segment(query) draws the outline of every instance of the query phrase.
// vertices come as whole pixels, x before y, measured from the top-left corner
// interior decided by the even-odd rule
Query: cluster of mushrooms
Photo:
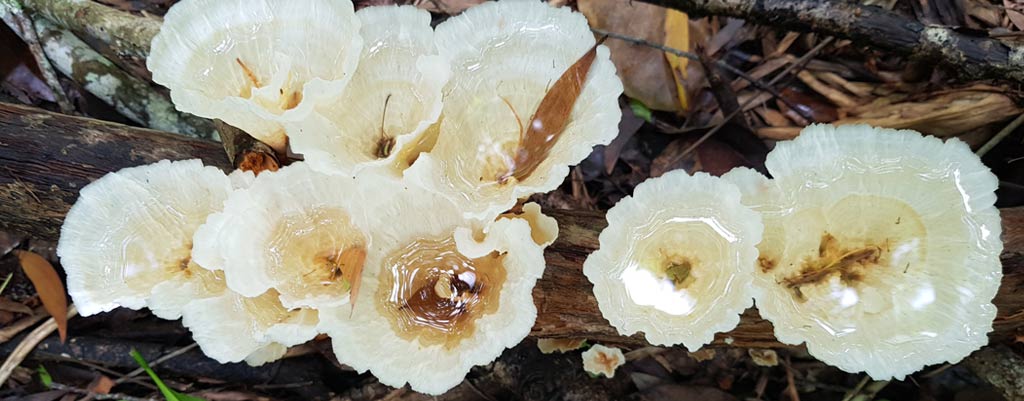
[[[772,322],[779,342],[796,345],[805,343],[811,356],[849,372],[865,372],[876,380],[901,379],[927,365],[960,360],[987,343],[997,309],[992,303],[1001,282],[1001,221],[995,203],[998,180],[963,141],[924,137],[915,131],[872,128],[865,125],[813,125],[804,129],[796,139],[777,143],[765,162],[773,180],[748,168],[737,168],[719,177],[675,171],[637,185],[632,198],[624,198],[606,214],[610,225],[600,234],[600,248],[583,264],[604,317],[624,335],[642,331],[651,344],[684,344],[691,352],[712,341],[715,333],[731,330],[739,323],[739,315],[755,302],[762,317]]]
[[[327,333],[339,361],[361,371],[370,370],[383,383],[438,395],[460,383],[472,366],[488,363],[527,336],[537,316],[531,291],[545,268],[543,249],[557,237],[558,225],[532,202],[515,208],[518,199],[558,188],[573,165],[616,136],[622,87],[605,47],[600,46],[564,129],[526,173],[516,170],[524,131],[553,82],[596,44],[583,15],[535,1],[509,0],[479,5],[432,28],[430,13],[407,6],[368,7],[355,13],[351,2],[330,0],[183,0],[172,7],[153,43],[147,65],[180,110],[237,126],[282,153],[291,150],[304,158],[277,171],[225,173],[198,160],[160,162],[110,173],[84,188],[63,224],[58,252],[68,276],[68,290],[83,316],[124,308],[149,308],[159,318],[181,319],[205,354],[219,361],[259,364],[281,358],[289,347]],[[693,351],[735,325],[754,299],[782,342],[806,344],[813,355],[846,370],[868,372],[875,377],[900,377],[926,364],[958,359],[984,343],[995,312],[990,302],[1000,281],[1000,222],[994,203],[995,178],[962,143],[860,127],[812,126],[796,140],[778,145],[767,160],[773,180],[742,168],[720,178],[674,172],[645,183],[607,214],[610,224],[584,266],[605,317],[623,333],[643,331],[652,344],[684,344]]]
[[[357,12],[347,0],[182,0],[172,7],[152,45],[148,66],[155,81],[169,88],[172,99],[179,110],[223,121],[250,134],[282,153],[292,151],[305,159],[274,171],[225,173],[198,160],[160,162],[111,173],[85,187],[63,223],[58,252],[68,276],[68,290],[83,316],[119,308],[149,308],[158,318],[181,319],[205,354],[219,361],[259,364],[281,358],[289,346],[303,343],[323,332],[331,337],[337,359],[355,369],[372,371],[383,383],[438,395],[461,382],[472,366],[488,363],[527,336],[537,316],[531,291],[545,269],[543,250],[557,235],[557,224],[532,202],[514,208],[519,198],[555,189],[595,145],[609,143],[617,134],[622,88],[606,48],[600,47],[560,138],[527,174],[520,173],[516,153],[530,118],[552,84],[596,44],[583,15],[535,1],[505,1],[478,6],[433,28],[430,13],[410,6],[368,7]]]

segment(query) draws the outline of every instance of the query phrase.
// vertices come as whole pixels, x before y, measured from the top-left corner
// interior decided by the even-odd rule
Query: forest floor
[[[997,207],[1024,206],[1024,91],[1020,81],[972,78],[927,59],[901,55],[860,42],[813,32],[792,32],[739,19],[712,16],[688,20],[678,12],[644,3],[609,0],[553,0],[582,11],[596,29],[626,37],[606,39],[626,88],[619,136],[610,145],[599,147],[574,169],[559,190],[532,197],[546,209],[607,210],[645,180],[675,169],[719,175],[739,165],[763,169],[764,156],[776,140],[791,139],[808,123],[851,122],[910,129],[967,142],[1000,179]],[[159,320],[145,311],[118,310],[96,316],[70,318],[67,343],[62,344],[53,330],[19,362],[0,391],[0,400],[164,399],[129,353],[137,349],[170,388],[208,400],[673,400],[830,400],[993,401],[1007,399],[1006,384],[983,378],[963,364],[934,366],[900,381],[873,381],[863,374],[849,374],[815,360],[801,347],[777,349],[706,348],[692,354],[681,347],[626,347],[627,362],[612,378],[592,377],[582,370],[581,350],[543,355],[532,337],[504,353],[495,363],[474,368],[465,382],[443,396],[430,397],[381,385],[370,374],[359,374],[334,360],[328,339],[321,338],[291,349],[286,359],[256,368],[241,364],[222,365],[201,355],[180,321]],[[38,54],[7,23],[0,25],[0,100],[136,126],[154,125],[128,117],[124,108],[88,90],[81,74],[56,74],[53,86],[36,62]],[[888,9],[911,20],[1024,47],[1024,2],[1011,0],[865,0],[870,6]],[[11,278],[0,291],[0,359],[8,359],[45,317],[40,296],[22,269],[14,250],[35,251],[59,267],[54,244],[17,233],[0,233],[0,281]],[[176,0],[98,0],[111,7],[147,18],[159,18]],[[481,1],[477,0],[418,0],[412,3],[431,11],[438,22]],[[1024,349],[1020,342],[997,349],[1018,359]],[[129,74],[138,75],[139,60],[119,60]],[[679,50],[698,55],[700,62],[672,56]],[[393,4],[398,0],[366,0],[358,6]],[[746,73],[754,82],[739,77],[733,69]]]

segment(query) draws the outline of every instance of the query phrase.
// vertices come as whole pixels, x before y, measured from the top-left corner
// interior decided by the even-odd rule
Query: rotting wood
[[[33,108],[0,103],[0,179],[0,230],[23,232],[44,240],[57,240],[63,217],[84,185],[108,172],[165,159],[199,158],[208,164],[224,168],[230,166],[220,144],[106,122],[57,114]],[[585,338],[597,342],[636,346],[645,344],[641,336],[621,337],[601,316],[590,284],[582,273],[582,262],[598,245],[598,233],[607,225],[602,215],[594,212],[550,210],[546,212],[559,221],[560,237],[546,252],[547,269],[534,290],[534,298],[538,308],[538,318],[532,333],[535,337]],[[995,302],[999,309],[991,339],[995,343],[1009,343],[1024,331],[1024,207],[1002,209],[1005,250],[1003,254],[1004,270],[1003,284]],[[728,333],[719,334],[714,344],[744,347],[782,347],[772,335],[772,326],[752,309],[744,313],[740,326]]]
[[[962,77],[967,79],[982,78],[1024,82],[1024,47],[1012,47],[996,39],[962,33],[953,27],[927,25],[883,8],[836,0],[641,0],[641,1],[687,12],[692,17],[715,15],[735,17],[770,26],[799,31],[812,32],[850,39],[856,42],[922,59],[937,60],[961,73]]]

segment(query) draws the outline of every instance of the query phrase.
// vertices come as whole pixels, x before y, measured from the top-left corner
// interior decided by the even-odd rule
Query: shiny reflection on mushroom
[[[675,171],[637,185],[633,196],[625,198],[607,213],[609,225],[600,235],[600,249],[589,256],[584,264],[584,272],[594,285],[594,292],[603,315],[621,334],[629,335],[642,330],[649,342],[660,345],[683,344],[690,350],[696,350],[711,341],[715,333],[732,329],[739,323],[739,314],[753,303],[751,280],[762,228],[759,215],[740,203],[740,191],[734,185],[703,173],[691,176],[682,171]]]

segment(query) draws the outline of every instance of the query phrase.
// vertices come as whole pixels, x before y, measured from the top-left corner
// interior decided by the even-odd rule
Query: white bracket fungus
[[[179,110],[204,117],[220,119],[246,132],[281,152],[287,145],[287,136],[281,123],[300,120],[308,116],[316,105],[340,95],[354,74],[362,48],[359,22],[350,1],[315,0],[303,1],[281,0],[185,0],[175,4],[165,16],[160,32],[154,37],[147,63],[154,81],[169,88],[172,100]],[[326,38],[345,38],[327,44]]]
[[[559,140],[554,141],[545,160],[525,179],[504,181],[500,178],[509,171],[525,131],[524,127],[553,83],[595,44],[585,17],[566,8],[554,8],[538,1],[501,1],[482,4],[448,20],[437,27],[435,35],[438,51],[452,63],[452,78],[446,89],[443,115],[436,143],[429,153],[422,154],[405,174],[413,182],[441,193],[464,205],[467,214],[482,219],[490,219],[513,206],[518,198],[555,189],[569,173],[569,166],[585,159],[595,145],[608,143],[615,137],[621,113],[616,99],[623,91],[606,47],[599,46],[595,60]]]
[[[751,285],[754,264],[758,256],[756,247],[763,228],[758,214],[741,204],[739,189],[727,182],[703,173],[691,176],[682,171],[674,171],[637,185],[632,197],[624,198],[606,214],[610,225],[600,233],[600,249],[589,256],[584,264],[584,273],[594,285],[594,293],[604,317],[623,335],[643,331],[649,343],[662,345],[683,344],[690,350],[696,350],[711,341],[715,333],[730,330],[739,323],[739,314],[753,304]]]
[[[416,391],[432,394],[440,394],[459,384],[473,366],[489,363],[527,336],[537,316],[531,291],[544,270],[543,248],[532,240],[529,223],[521,219],[501,219],[490,224],[483,240],[475,243],[471,252],[454,238],[455,229],[474,222],[461,218],[461,210],[452,205],[446,210],[436,205],[428,209],[410,210],[401,213],[447,215],[446,224],[413,217],[403,219],[404,229],[373,237],[375,253],[368,260],[364,286],[352,315],[347,309],[321,310],[321,329],[332,337],[335,354],[341,362],[361,371],[369,370],[383,383],[398,387],[407,383]],[[491,249],[483,249],[482,244],[489,244]]]
[[[765,162],[773,181],[748,170],[737,170],[724,176],[744,189],[744,201],[762,212],[766,224],[755,281],[757,305],[762,315],[773,322],[778,340],[791,344],[806,343],[809,352],[818,359],[852,373],[864,371],[876,380],[901,379],[926,365],[958,361],[987,343],[996,309],[991,302],[1001,282],[1001,221],[994,205],[997,180],[963,142],[922,136],[916,132],[874,128],[863,125],[840,126],[814,125],[804,129],[797,139],[778,143]]]
[[[220,210],[223,202],[233,190],[231,180],[216,167],[204,167],[199,159],[175,162],[165,161],[110,173],[83,188],[78,199],[65,218],[57,251],[68,277],[68,289],[81,315],[87,316],[121,307],[139,309],[147,306],[151,299],[163,306],[153,309],[159,316],[171,319],[180,318],[183,300],[201,293],[203,282],[212,281],[212,273],[198,267],[191,257],[192,235],[210,214]],[[156,285],[170,286],[174,291],[154,291]]]
[[[442,91],[450,75],[447,60],[436,54],[430,14],[413,6],[391,7],[366,7],[355,14],[362,24],[361,33],[364,45],[358,69],[342,96],[320,105],[309,118],[287,125],[293,150],[304,155],[305,160],[314,170],[336,174],[351,174],[368,166],[394,169],[394,175],[400,176],[406,161],[395,159],[406,150],[416,145],[430,126],[437,121],[442,109]]]

